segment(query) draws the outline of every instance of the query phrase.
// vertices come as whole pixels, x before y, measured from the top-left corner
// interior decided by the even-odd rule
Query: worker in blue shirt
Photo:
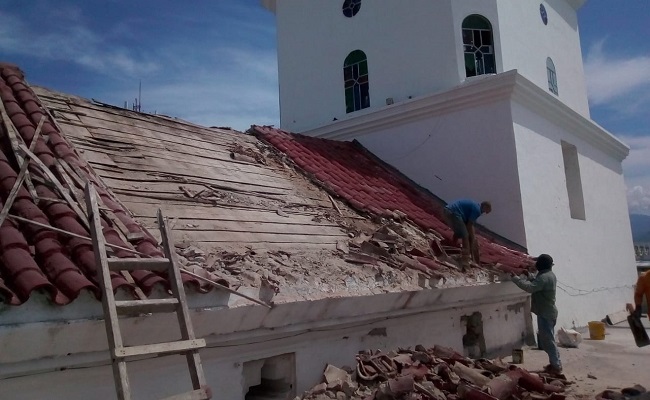
[[[469,199],[459,199],[447,205],[444,209],[444,216],[447,224],[453,231],[453,239],[454,245],[460,238],[462,241],[461,261],[466,265],[469,261],[470,255],[474,262],[480,263],[478,243],[475,238],[474,224],[481,215],[490,213],[492,209],[490,201],[484,201],[480,203]]]

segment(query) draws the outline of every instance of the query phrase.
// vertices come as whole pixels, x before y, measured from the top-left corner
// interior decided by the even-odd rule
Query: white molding
[[[513,81],[517,72],[515,70],[481,79],[472,79],[459,86],[449,90],[419,97],[374,110],[361,115],[352,116],[348,119],[337,121],[324,126],[300,133],[310,136],[332,139],[345,140],[372,133],[379,129],[383,129],[398,125],[469,108],[493,102],[500,99],[508,99],[513,89],[512,84],[506,85],[501,81]]]
[[[577,137],[592,145],[621,162],[628,156],[630,150],[627,145],[590,119],[586,118],[561,102],[554,96],[541,89],[523,76],[517,75],[512,99],[528,109],[570,132]]]
[[[348,140],[403,124],[492,103],[499,100],[515,101],[534,113],[539,115],[570,132],[620,161],[624,160],[630,152],[628,146],[591,120],[578,113],[551,94],[538,87],[515,70],[489,76],[479,80],[470,80],[450,90],[406,101],[333,123],[301,133],[310,136],[331,139]]]

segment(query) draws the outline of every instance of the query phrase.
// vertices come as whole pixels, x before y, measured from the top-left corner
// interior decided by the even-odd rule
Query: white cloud
[[[119,43],[119,38],[133,35],[128,24],[117,22],[109,32],[96,32],[88,28],[81,13],[70,12],[71,18],[63,24],[39,33],[34,25],[0,11],[0,52],[27,55],[46,61],[57,61],[73,62],[90,70],[102,73],[91,87],[86,86],[81,93],[72,93],[120,106],[127,100],[130,104],[137,95],[138,80],[142,78],[142,111],[154,112],[180,118],[206,126],[230,126],[239,130],[246,130],[252,124],[279,124],[277,60],[275,49],[260,49],[259,39],[273,37],[268,26],[243,19],[229,19],[228,32],[242,32],[235,35],[212,38],[185,37],[177,34],[158,38],[148,44],[146,55],[139,54]],[[239,11],[248,10],[250,6]]]
[[[616,101],[619,109],[631,112],[639,110],[642,104],[650,101],[650,97],[644,95],[650,87],[650,55],[640,55],[629,57],[623,57],[604,53],[605,40],[595,44],[590,48],[585,60],[585,72],[587,81],[589,96],[592,105],[611,105]]]
[[[160,67],[155,63],[135,56],[125,48],[107,43],[103,38],[84,26],[79,13],[64,23],[58,24],[56,30],[43,34],[35,31],[31,23],[27,23],[15,16],[0,11],[0,50],[9,54],[19,54],[47,60],[64,61],[71,61],[95,71],[110,75],[128,75],[147,74],[155,71]]]
[[[162,79],[142,79],[142,110],[180,118],[205,126],[228,126],[240,130],[246,130],[253,124],[270,124],[277,125],[279,121],[276,54],[272,51],[263,51],[241,47],[234,48],[222,47],[214,50],[200,59],[189,59],[180,49],[162,48],[161,53],[178,55],[176,59],[165,59],[165,73]],[[117,105],[122,105],[125,98],[123,88],[113,88],[108,91],[94,94],[95,98]]]
[[[628,188],[627,197],[629,210],[631,213],[650,214],[650,136],[625,136],[620,138],[630,146],[630,153],[627,159],[623,163],[625,179]]]
[[[628,189],[627,196],[629,212],[635,214],[650,214],[650,191],[648,187],[645,188],[641,186],[635,186],[630,189]]]

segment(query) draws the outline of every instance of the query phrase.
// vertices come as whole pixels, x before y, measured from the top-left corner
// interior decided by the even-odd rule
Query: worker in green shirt
[[[539,335],[539,347],[548,354],[550,364],[544,368],[545,371],[554,374],[560,374],[562,371],[562,367],[557,346],[554,337],[554,331],[558,315],[558,311],[555,304],[556,298],[556,288],[557,280],[555,275],[552,270],[553,260],[551,256],[547,254],[542,254],[534,260],[536,260],[535,267],[538,272],[536,276],[531,279],[526,279],[513,274],[512,281],[521,289],[531,294],[531,311],[537,315],[537,319]]]

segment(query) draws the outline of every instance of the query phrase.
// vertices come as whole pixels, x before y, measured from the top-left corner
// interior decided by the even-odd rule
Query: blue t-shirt
[[[468,199],[461,199],[447,205],[446,208],[450,210],[453,213],[459,216],[465,223],[470,222],[475,222],[481,214],[481,209],[480,204],[472,200]]]

